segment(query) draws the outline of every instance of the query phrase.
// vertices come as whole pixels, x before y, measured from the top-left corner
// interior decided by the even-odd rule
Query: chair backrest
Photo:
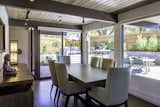
[[[97,57],[91,57],[91,66],[94,67],[98,67],[99,65],[99,58]]]
[[[129,68],[110,68],[109,70],[107,79],[105,88],[107,91],[107,96],[110,103],[111,104],[119,104],[125,102],[128,98],[128,94],[129,78],[130,74],[129,72]]]
[[[108,72],[109,68],[113,67],[113,63],[114,63],[113,59],[103,58],[102,61],[102,67],[100,67],[104,70],[107,70]]]
[[[58,56],[57,59],[58,57],[58,61],[59,63],[70,64],[70,56]]]
[[[48,60],[49,67],[51,75],[52,82],[55,83],[53,84],[57,86],[58,84],[58,82],[56,74],[55,63],[57,61],[53,60]]]
[[[59,85],[60,90],[65,90],[65,86],[68,81],[68,76],[67,69],[64,63],[55,63],[56,72],[58,83],[58,87]]]

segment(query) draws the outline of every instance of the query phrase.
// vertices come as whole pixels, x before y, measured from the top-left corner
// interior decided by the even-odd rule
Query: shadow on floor
[[[51,86],[51,80],[48,79],[48,80],[35,81],[33,85],[34,93],[34,107],[56,107],[53,102],[55,89],[53,90],[52,94],[52,98],[50,98],[50,94],[49,94]],[[158,107],[154,105],[142,100],[131,95],[129,95],[129,107]],[[64,107],[65,101],[65,97],[61,95],[61,96],[58,107]],[[74,103],[73,96],[70,100],[69,105],[68,103],[68,107],[74,107]],[[85,105],[80,101],[78,101],[78,107],[85,107]],[[96,105],[92,105],[92,107],[99,107]],[[123,107],[122,105],[121,107]]]

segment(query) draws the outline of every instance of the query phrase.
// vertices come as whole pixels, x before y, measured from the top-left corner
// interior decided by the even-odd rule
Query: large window
[[[80,44],[81,36],[79,32],[67,32],[65,36],[64,35],[64,40],[63,47],[64,45],[63,51],[63,55],[65,55],[70,56],[71,60],[71,63],[80,63],[81,61],[81,55]]]
[[[93,31],[89,31],[88,34],[88,55],[89,53],[88,57],[88,61],[90,64],[90,58],[93,56],[104,58],[113,58],[114,56],[113,57],[114,53],[113,55],[114,51],[114,33],[113,26],[109,27],[103,28],[102,29],[98,29]]]
[[[145,28],[134,26],[125,25],[124,27],[125,29],[124,51],[125,49],[124,56],[124,60],[125,64],[131,66],[132,72],[133,74],[137,75],[141,75],[156,79],[158,79],[160,76],[159,70],[160,68],[160,32]]]

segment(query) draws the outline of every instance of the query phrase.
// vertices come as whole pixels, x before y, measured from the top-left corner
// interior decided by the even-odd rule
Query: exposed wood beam
[[[158,1],[159,0],[144,0],[146,1],[142,1],[127,7],[121,9],[112,13],[117,14],[123,13],[130,10],[144,6]]]
[[[116,22],[117,20],[117,16],[113,14],[111,14],[104,12],[96,10],[86,8],[78,6],[67,4],[62,3],[54,1],[48,0],[35,0],[34,2],[30,2],[30,0],[0,0],[0,4],[5,5],[17,7],[30,9],[46,11],[54,12],[59,13],[72,15],[77,16],[83,17],[96,19],[99,20],[109,21]]]
[[[154,30],[158,30],[159,26],[157,23],[154,23],[146,21],[141,21],[137,22],[131,23],[129,24],[132,25],[141,27],[148,28]]]
[[[27,21],[27,25],[25,25],[26,21],[26,20],[11,19],[9,19],[9,24],[13,26],[20,26],[33,27],[42,26],[47,27],[62,28],[71,29],[82,30],[82,26],[80,25],[68,25],[64,24],[50,23],[46,22],[32,21],[31,20]]]
[[[138,8],[130,10],[126,12],[119,14],[118,19],[119,22],[122,23],[127,23],[133,21],[140,20],[145,18],[152,17],[158,15],[160,15],[160,1],[157,2],[153,3],[152,3]]]
[[[82,29],[85,31],[89,31],[98,29],[103,28],[114,25],[114,23],[110,23],[100,22],[94,22],[92,23],[88,23],[90,24],[83,25]]]

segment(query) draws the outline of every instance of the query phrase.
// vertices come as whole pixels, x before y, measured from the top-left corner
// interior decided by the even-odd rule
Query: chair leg
[[[58,105],[60,95],[60,91],[58,91],[58,96],[56,105],[57,104]]]
[[[58,87],[56,87],[56,92],[54,98],[54,103],[55,103],[58,91]]]
[[[74,107],[77,107],[78,96],[76,95],[74,95]]]
[[[125,107],[128,107],[128,101],[125,102]]]
[[[67,107],[69,100],[70,96],[67,96],[66,99],[65,103],[65,107]]]
[[[54,85],[52,84],[50,91],[50,99],[51,97],[51,96]]]

